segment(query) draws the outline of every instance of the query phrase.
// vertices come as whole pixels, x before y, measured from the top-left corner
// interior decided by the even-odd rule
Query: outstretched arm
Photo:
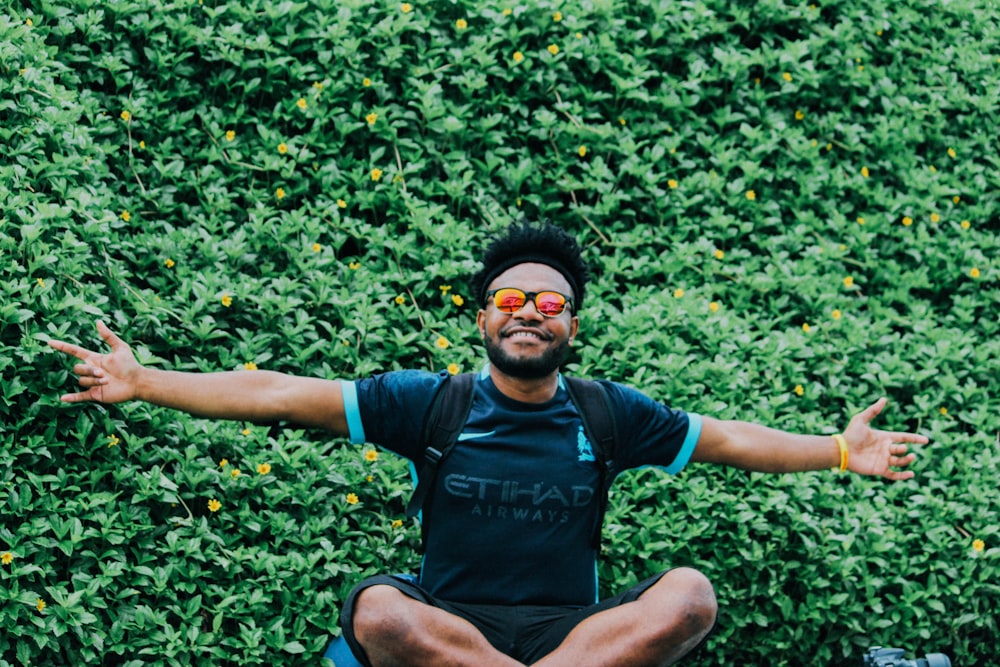
[[[793,472],[838,467],[841,461],[839,445],[832,436],[799,435],[742,421],[726,421],[704,418],[702,432],[692,457],[693,461],[720,463],[747,470],[763,472]],[[847,469],[861,474],[879,476],[894,480],[910,479],[916,474],[912,471],[899,469],[908,467],[915,458],[915,454],[909,453],[907,444],[927,444],[928,438],[914,433],[883,431],[872,428],[870,424],[886,405],[886,398],[881,398],[873,404],[853,417],[843,434],[848,450]]]
[[[111,350],[104,355],[64,341],[52,340],[50,346],[79,360],[73,369],[83,390],[63,395],[61,399],[66,402],[92,401],[110,403],[138,400],[176,409],[201,417],[264,422],[286,420],[302,426],[323,428],[339,434],[347,433],[340,382],[267,371],[233,371],[213,373],[188,373],[147,368],[138,363],[130,347],[102,323],[98,321],[96,328]]]

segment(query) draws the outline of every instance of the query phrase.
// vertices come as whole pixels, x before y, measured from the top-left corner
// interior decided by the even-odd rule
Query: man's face
[[[547,317],[539,313],[533,301],[527,300],[523,307],[513,313],[505,313],[497,309],[491,298],[477,314],[477,322],[490,361],[496,369],[510,376],[527,379],[540,379],[557,371],[568,355],[570,343],[577,333],[578,319],[567,307],[559,316]],[[510,287],[529,292],[555,291],[574,299],[569,282],[556,270],[546,265],[537,263],[527,263],[514,266],[496,277],[488,286],[488,290]]]

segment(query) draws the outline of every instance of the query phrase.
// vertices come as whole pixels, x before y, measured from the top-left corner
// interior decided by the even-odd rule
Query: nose
[[[543,315],[539,312],[533,299],[526,299],[524,304],[518,310],[511,313],[512,317],[522,320],[534,320],[539,321],[545,319]]]

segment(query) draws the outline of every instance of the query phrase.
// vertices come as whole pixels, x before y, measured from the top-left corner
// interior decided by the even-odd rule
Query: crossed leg
[[[679,567],[666,573],[634,601],[602,610],[579,623],[554,651],[535,663],[536,667],[658,667],[672,664],[699,644],[714,626],[718,606],[711,585],[699,571]],[[389,586],[375,585],[362,591],[357,600],[353,618],[354,633],[374,667],[460,667],[515,667],[522,664],[496,650],[473,624],[457,616],[414,599]]]

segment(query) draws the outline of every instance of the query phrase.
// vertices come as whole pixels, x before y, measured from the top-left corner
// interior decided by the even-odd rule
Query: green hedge
[[[722,604],[718,632],[690,665],[853,664],[870,644],[948,652],[956,665],[988,664],[999,644],[1000,470],[998,263],[1000,32],[995,4],[975,1],[661,2],[402,3],[355,0],[284,2],[27,0],[0,13],[0,191],[0,374],[0,435],[0,664],[315,664],[337,627],[339,601],[364,574],[416,566],[418,529],[400,518],[410,482],[403,462],[311,432],[201,420],[145,404],[66,406],[57,397],[72,388],[70,363],[44,344],[52,336],[99,347],[92,321],[102,317],[151,365],[188,371],[260,367],[336,379],[402,367],[475,369],[482,363],[466,279],[489,235],[512,219],[550,219],[581,239],[596,273],[571,373],[624,380],[682,409],[810,432],[833,432],[880,394],[892,401],[879,424],[928,434],[912,482],[892,484],[829,473],[767,476],[696,465],[673,478],[647,470],[624,476],[613,495],[600,574],[605,593],[664,567],[694,564],[714,581]]]

